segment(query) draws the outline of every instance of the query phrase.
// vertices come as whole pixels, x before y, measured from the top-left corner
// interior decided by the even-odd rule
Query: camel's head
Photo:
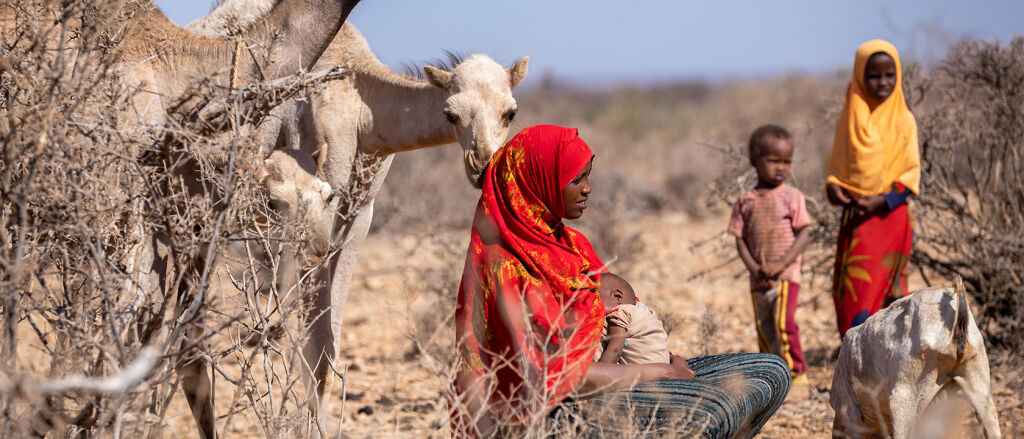
[[[512,90],[524,80],[528,72],[529,57],[524,57],[507,69],[485,55],[475,54],[458,63],[450,72],[429,65],[423,68],[429,82],[449,94],[442,113],[436,116],[446,118],[454,127],[457,140],[463,149],[467,176],[476,187],[480,187],[482,174],[492,156],[503,144],[508,134],[509,124],[514,118],[518,109],[516,100],[512,97]]]

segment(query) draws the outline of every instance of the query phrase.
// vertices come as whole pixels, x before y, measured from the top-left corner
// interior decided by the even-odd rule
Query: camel
[[[171,22],[149,1],[133,4],[135,16],[127,29],[121,64],[125,70],[125,81],[141,90],[132,101],[140,123],[160,123],[165,114],[164,104],[183,93],[190,82],[189,73],[225,78],[237,53],[236,80],[239,85],[281,77],[312,68],[359,0],[278,0],[260,18],[260,24],[249,26],[236,37],[240,41],[265,41],[273,33],[275,45],[265,65],[257,65],[249,51],[236,51],[236,45],[229,41],[193,35]],[[208,365],[203,361],[194,361],[181,368],[183,390],[203,439],[216,437],[212,385]],[[134,268],[140,273],[152,272],[158,258],[157,249],[160,236],[154,240],[142,239],[143,247],[139,249],[139,266]],[[139,276],[138,284],[154,290],[152,281]],[[157,278],[165,277],[169,273],[156,271]],[[162,279],[155,279],[162,285],[167,285]]]
[[[125,30],[120,61],[124,74],[124,80],[140,91],[133,102],[141,121],[158,124],[164,117],[164,104],[181,95],[196,77],[213,77],[225,84],[236,53],[236,46],[232,41],[195,35],[172,22],[150,0],[130,1],[125,11],[132,17]],[[242,85],[275,79],[310,69],[321,55],[359,0],[275,0],[261,17],[263,25],[249,27],[237,36],[241,42],[268,41],[273,33],[275,46],[265,64],[259,65],[248,50],[240,50],[237,65],[237,83]]]
[[[318,66],[341,64],[349,76],[327,84],[305,102],[293,100],[276,108],[258,130],[258,136],[267,148],[295,148],[316,156],[318,175],[336,190],[360,183],[367,184],[368,201],[344,222],[335,215],[330,224],[315,226],[332,232],[331,241],[341,249],[317,275],[321,288],[310,301],[312,307],[306,314],[313,317],[307,323],[310,335],[303,353],[312,372],[314,392],[319,408],[327,401],[324,391],[331,376],[331,364],[338,355],[343,313],[359,248],[369,229],[373,211],[373,199],[383,182],[395,153],[457,142],[462,146],[467,179],[476,186],[491,156],[504,142],[518,107],[511,91],[524,80],[528,71],[529,57],[524,57],[507,69],[485,55],[475,54],[463,59],[453,59],[450,70],[429,66],[423,67],[426,81],[390,71],[372,52],[366,40],[352,24],[345,23],[318,62]],[[254,10],[264,10],[274,2],[270,0],[229,0],[207,17],[190,24],[189,30],[210,36],[226,34],[224,24],[245,25],[246,16],[224,17],[231,11],[247,11],[249,17]],[[357,168],[365,157],[377,158],[379,167],[368,181],[360,182]],[[282,273],[281,278],[294,278],[296,273]]]
[[[149,0],[130,0],[120,5],[120,18],[125,20],[115,71],[121,76],[121,81],[132,94],[128,113],[119,118],[119,130],[143,134],[146,128],[161,125],[167,117],[167,107],[181,97],[198,78],[211,78],[218,83],[242,86],[287,76],[312,68],[359,0],[275,0],[259,17],[260,25],[251,25],[236,34],[235,41],[192,34],[172,22]],[[128,256],[125,266],[130,278],[125,284],[122,301],[134,304],[140,298],[167,288],[170,266],[167,262],[166,245],[168,237],[146,230],[139,220],[128,220],[127,230],[136,237],[138,243]],[[209,366],[198,360],[179,368],[183,390],[203,438],[215,438],[212,385],[208,372]],[[244,46],[253,42],[270,42],[267,58],[258,60]],[[189,189],[200,195],[204,190],[189,170],[183,170],[182,180],[191,184]],[[0,9],[0,23],[6,23],[18,4],[4,4]],[[140,212],[145,208],[139,200],[133,211]],[[43,7],[60,8],[55,2],[47,2]]]

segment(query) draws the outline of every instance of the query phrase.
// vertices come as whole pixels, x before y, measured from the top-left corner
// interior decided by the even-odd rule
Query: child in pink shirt
[[[807,386],[806,367],[799,341],[799,329],[795,321],[801,269],[801,254],[809,239],[810,223],[803,194],[796,188],[783,184],[789,175],[794,148],[790,133],[784,128],[774,125],[765,125],[754,131],[749,142],[750,161],[757,171],[758,183],[756,187],[741,194],[733,209],[728,229],[729,234],[736,236],[737,250],[749,273],[761,353],[775,353],[785,359],[791,370],[794,386]]]

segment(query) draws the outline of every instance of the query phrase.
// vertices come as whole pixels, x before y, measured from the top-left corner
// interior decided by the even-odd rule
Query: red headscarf
[[[548,408],[562,401],[580,382],[592,360],[602,330],[604,311],[596,290],[603,265],[585,236],[561,223],[564,213],[562,189],[578,175],[595,155],[577,135],[577,130],[541,124],[523,130],[497,151],[484,175],[481,197],[477,207],[455,317],[460,366],[454,385],[457,395],[465,406],[486,405],[487,414],[515,423],[530,422]],[[454,414],[456,436],[472,435],[465,414]]]

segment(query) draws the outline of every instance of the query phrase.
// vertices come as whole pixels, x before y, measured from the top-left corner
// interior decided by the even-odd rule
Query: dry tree
[[[283,301],[313,288],[315,263],[287,290],[262,294],[252,258],[241,275],[227,282],[222,255],[229,243],[241,241],[276,250],[282,242],[306,243],[311,238],[300,222],[271,210],[258,173],[265,153],[245,127],[259,123],[270,108],[290,96],[342,75],[336,70],[306,74],[240,88],[221,85],[215,78],[200,78],[169,107],[163,124],[148,127],[130,123],[130,101],[137,90],[124,83],[118,70],[119,49],[126,21],[123,0],[85,0],[76,2],[29,1],[0,4],[0,286],[2,329],[0,333],[0,436],[57,435],[158,437],[166,424],[170,402],[182,378],[174,372],[183,364],[202,359],[218,378],[235,386],[230,405],[219,413],[225,432],[238,412],[252,412],[268,437],[309,431],[304,384],[299,382],[304,328],[288,326],[283,335],[274,333],[275,323],[292,321],[303,309],[301,300]],[[139,284],[140,239],[166,237],[151,247],[169,274],[158,288]],[[366,185],[357,177],[352,187],[336,188],[342,220],[349,219],[345,209],[365,202]],[[379,161],[371,157],[358,162],[370,175]],[[323,253],[337,253],[340,244],[335,243]],[[280,266],[279,253],[270,264]]]
[[[1024,274],[1024,37],[1018,36],[1007,44],[970,39],[953,46],[930,78],[923,78],[917,88],[928,94],[917,114],[922,145],[922,195],[918,200],[913,263],[926,267],[948,278],[955,274],[961,275],[980,306],[980,324],[991,344],[1006,348],[1022,348],[1024,325]]]

